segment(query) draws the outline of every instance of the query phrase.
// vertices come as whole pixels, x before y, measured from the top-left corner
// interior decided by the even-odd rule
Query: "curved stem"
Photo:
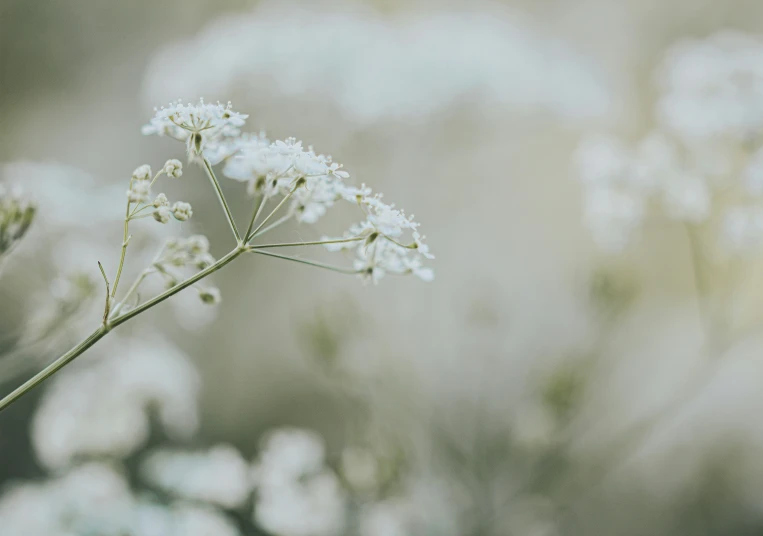
[[[0,400],[0,410],[1,412],[25,394],[79,356],[92,346],[108,333],[108,328],[102,325],[89,336],[79,344],[70,350],[20,386]]]
[[[241,237],[237,228],[233,217],[231,211],[225,198],[219,183],[215,175],[211,165],[207,158],[202,156],[205,170],[211,182],[226,216],[230,227],[237,242],[241,242]]]
[[[132,318],[167,299],[226,265],[248,249],[244,247],[238,247],[205,269],[165,292],[124,314],[104,323],[83,341],[50,364],[30,379],[0,400],[0,411],[5,409],[21,397],[82,354],[107,334],[112,329],[126,322]]]

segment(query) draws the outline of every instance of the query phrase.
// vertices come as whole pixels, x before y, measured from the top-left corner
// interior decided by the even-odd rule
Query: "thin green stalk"
[[[283,205],[293,194],[299,186],[295,186],[278,204],[270,213],[259,225],[251,234],[251,236],[247,236],[245,241],[248,242],[252,237],[256,236],[261,229]]]
[[[75,359],[87,350],[114,328],[167,299],[228,264],[248,249],[244,247],[238,247],[213,264],[177,285],[130,311],[104,323],[83,341],[56,360],[30,379],[0,400],[0,411],[5,409],[21,397]]]
[[[202,156],[205,170],[214,188],[221,205],[226,215],[227,220],[237,242],[237,243],[241,241],[241,237],[235,223],[233,216],[217,179],[210,163],[206,157]]]
[[[340,273],[349,274],[359,274],[357,270],[338,267],[314,261],[302,259],[295,257],[288,256],[257,249],[255,247],[247,250],[253,253],[269,256],[300,263],[325,269]]]
[[[113,311],[111,312],[111,316],[117,316],[122,308],[129,298],[137,289],[144,280],[151,272],[149,269],[142,271],[131,287],[130,287],[124,297],[114,307]]]
[[[128,234],[129,229],[130,211],[131,203],[128,199],[123,229],[123,240],[120,259],[111,294],[112,301],[115,298],[118,286],[120,280],[124,265],[128,243],[130,238]]]
[[[252,217],[245,233],[244,234],[245,237],[248,237],[251,232],[255,222],[259,216],[266,203],[266,196],[262,192],[258,197],[258,202],[254,208],[253,211]]]
[[[30,379],[0,400],[0,410],[1,412],[21,397],[83,353],[97,342],[108,333],[109,329],[106,326],[102,325],[84,340]]]
[[[289,213],[282,217],[277,220],[271,224],[263,228],[258,232],[252,233],[247,242],[252,240],[257,237],[262,235],[279,226],[289,220],[293,217],[293,213]]]
[[[337,239],[318,241],[300,242],[267,244],[259,245],[253,245],[250,247],[257,249],[270,248],[285,247],[302,246],[319,245],[343,243],[359,241],[363,240],[367,237],[352,237],[354,238]]]
[[[110,321],[109,327],[113,328],[118,326],[144,311],[162,302],[181,291],[220,269],[231,262],[249,248],[238,247],[208,267],[152,299],[125,313],[117,317]]]

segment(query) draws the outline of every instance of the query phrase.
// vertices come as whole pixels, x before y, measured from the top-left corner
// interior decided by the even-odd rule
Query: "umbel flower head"
[[[192,158],[201,154],[207,143],[225,137],[233,137],[239,134],[239,127],[243,126],[246,116],[233,111],[229,102],[227,105],[206,103],[201,99],[197,104],[185,104],[180,100],[171,103],[165,108],[157,109],[154,117],[149,124],[144,126],[142,130],[144,134],[166,135],[187,142],[188,154]],[[179,176],[172,173],[168,170],[168,176]]]
[[[426,281],[433,280],[433,271],[425,265],[425,261],[433,258],[419,231],[419,224],[395,205],[386,203],[381,194],[375,194],[366,185],[356,186],[349,184],[350,174],[330,156],[321,154],[294,138],[271,141],[262,134],[248,134],[240,131],[247,116],[234,111],[230,104],[209,104],[200,99],[198,104],[183,104],[180,100],[157,110],[153,119],[143,129],[143,134],[169,136],[187,143],[189,158],[203,164],[208,173],[212,174],[212,166],[222,164],[224,177],[248,183],[248,191],[255,199],[257,208],[246,236],[241,237],[254,252],[284,258],[285,256],[265,251],[272,247],[322,245],[332,252],[353,251],[352,268],[342,269],[375,283],[386,274],[412,274]],[[360,211],[362,221],[352,225],[340,236],[301,243],[257,245],[256,238],[273,228],[291,220],[304,224],[315,224],[335,205],[342,205]],[[161,222],[167,222],[170,215],[182,221],[191,215],[190,205],[178,202],[171,208],[158,198],[154,217]],[[271,202],[275,205],[269,215],[259,221],[259,215],[269,213],[263,209]],[[174,175],[169,160],[163,170],[170,176]]]

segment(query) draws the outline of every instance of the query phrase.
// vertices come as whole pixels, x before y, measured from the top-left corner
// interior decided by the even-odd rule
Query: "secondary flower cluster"
[[[725,240],[733,247],[749,248],[763,244],[763,151],[759,144],[763,123],[763,41],[738,34],[721,33],[705,40],[683,42],[672,48],[656,71],[659,94],[655,108],[657,125],[634,146],[615,137],[597,136],[585,140],[578,152],[580,175],[586,188],[586,218],[597,242],[606,249],[620,251],[631,241],[641,226],[651,202],[658,200],[668,218],[693,225],[708,221],[717,209],[725,221]]]
[[[129,214],[128,219],[133,219],[147,215],[144,211],[154,209],[151,214],[155,220],[163,224],[168,222],[171,216],[180,221],[187,221],[193,214],[191,205],[185,202],[179,201],[171,205],[168,199],[164,193],[158,194],[155,199],[151,201],[151,188],[159,177],[164,174],[172,178],[179,178],[182,174],[182,163],[174,158],[166,162],[163,167],[156,175],[152,175],[152,168],[146,164],[140,166],[133,172],[130,182],[130,186],[126,194],[130,204],[137,204]]]
[[[394,205],[385,203],[381,194],[375,194],[365,185],[358,187],[345,183],[350,176],[331,156],[320,154],[293,138],[272,142],[263,135],[243,134],[239,130],[247,116],[234,112],[229,104],[208,104],[202,100],[197,104],[184,104],[178,101],[156,111],[155,117],[143,129],[144,134],[166,135],[187,143],[189,159],[207,165],[224,164],[222,173],[228,178],[249,183],[249,193],[260,198],[260,211],[270,200],[277,201],[274,212],[284,206],[283,214],[267,226],[258,226],[245,240],[250,240],[289,220],[310,224],[316,223],[336,203],[348,203],[362,211],[365,220],[352,226],[340,238],[320,240],[331,251],[354,249],[355,259],[352,271],[367,280],[376,282],[386,273],[413,274],[429,282],[433,277],[432,269],[424,267],[424,260],[433,258],[418,229],[419,224]]]
[[[24,236],[28,230],[34,218],[36,210],[35,205],[23,199],[18,191],[9,191],[0,184],[0,255],[10,251]]]

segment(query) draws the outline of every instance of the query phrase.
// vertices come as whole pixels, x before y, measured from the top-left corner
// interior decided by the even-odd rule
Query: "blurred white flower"
[[[249,466],[236,449],[228,445],[218,445],[205,452],[187,452],[163,449],[152,452],[144,461],[141,467],[141,472],[147,482],[182,498],[216,504],[228,509],[233,509],[242,505],[248,498],[250,491]]]
[[[425,14],[404,13],[379,19],[377,12],[361,10],[341,11],[334,5],[301,6],[298,10],[270,1],[248,14],[226,15],[213,22],[193,39],[164,48],[152,61],[144,80],[144,93],[151,103],[185,93],[226,95],[238,87],[273,87],[278,93],[328,101],[342,111],[348,120],[365,124],[388,118],[419,118],[465,102],[487,110],[506,109],[522,112],[549,112],[570,121],[603,116],[612,111],[612,99],[607,82],[601,71],[568,43],[543,33],[512,13],[498,9],[442,10]],[[330,38],[326,38],[327,27],[332,29]]]
[[[186,437],[195,432],[198,424],[197,401],[199,382],[196,371],[181,352],[155,335],[144,334],[140,340],[132,339],[125,341],[115,336],[107,351],[86,356],[54,377],[44,394],[32,423],[32,442],[38,458],[48,468],[62,468],[81,457],[106,455],[116,457],[127,456],[143,445],[148,438],[152,412],[156,411],[160,422],[166,432],[174,437]]]
[[[763,40],[759,37],[730,31],[721,32],[704,39],[688,39],[677,44],[670,49],[657,72],[657,82],[662,93],[657,105],[657,111],[660,122],[687,141],[697,141],[725,135],[743,141],[760,134],[763,127]]]
[[[0,498],[0,515],[3,536],[66,535],[96,534],[106,536],[122,536],[129,522],[133,499],[125,478],[108,465],[99,463],[92,463],[75,468],[63,476],[41,483],[27,483],[12,485]]]
[[[253,471],[253,476],[257,491],[254,520],[267,531],[277,536],[333,536],[342,532],[346,519],[346,498],[336,475],[324,467],[325,448],[322,439],[315,433],[299,429],[281,429],[272,433],[265,443]]]

